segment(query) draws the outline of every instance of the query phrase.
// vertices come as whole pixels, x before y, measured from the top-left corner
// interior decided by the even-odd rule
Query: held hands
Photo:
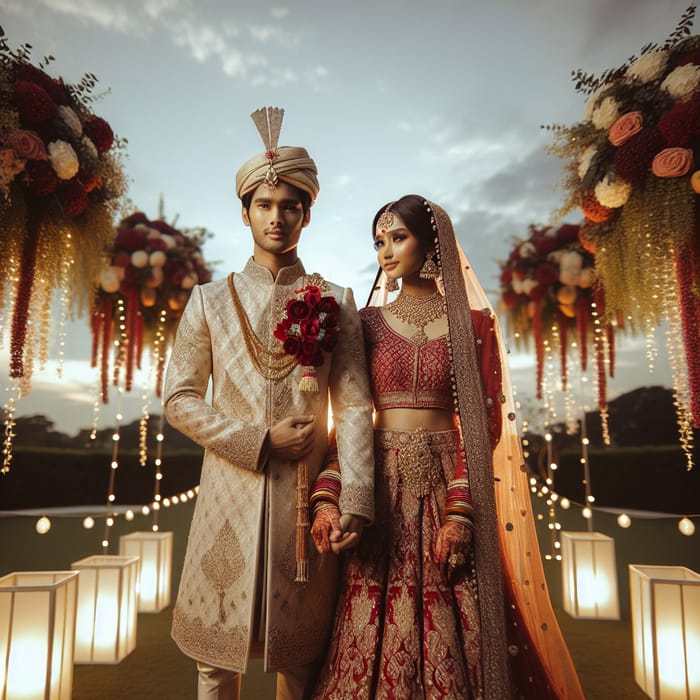
[[[456,579],[457,575],[464,567],[468,561],[467,556],[470,550],[472,542],[472,531],[470,527],[458,522],[448,521],[443,524],[438,532],[435,547],[435,561],[440,567],[447,581],[451,583]]]
[[[293,461],[297,460],[311,452],[314,444],[314,415],[308,416],[289,416],[280,421],[269,429],[269,452],[270,456],[280,459]]]
[[[317,511],[311,530],[311,536],[319,553],[325,553],[332,552],[336,554],[356,546],[364,526],[364,519],[358,516],[345,514],[341,516],[337,506],[329,505]]]

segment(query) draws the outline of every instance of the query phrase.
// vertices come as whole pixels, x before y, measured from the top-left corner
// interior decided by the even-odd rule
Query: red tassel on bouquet
[[[585,372],[587,368],[587,346],[588,318],[590,311],[588,301],[583,297],[579,296],[575,303],[576,319],[581,366],[581,371]]]
[[[38,221],[30,206],[27,222],[27,234],[24,240],[17,288],[12,320],[10,358],[10,377],[15,378],[23,377],[25,372],[24,363],[24,353],[30,304],[36,268],[36,260],[39,236]]]

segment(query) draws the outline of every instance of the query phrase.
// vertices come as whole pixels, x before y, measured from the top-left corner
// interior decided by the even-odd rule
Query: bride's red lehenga
[[[386,321],[380,309],[371,306],[361,310],[375,408],[404,407],[456,409],[456,430],[435,432],[375,429],[376,502],[374,526],[365,529],[359,545],[346,559],[331,644],[314,696],[318,699],[412,700],[416,698],[513,699],[583,698],[581,687],[551,607],[541,563],[511,398],[509,375],[503,354],[498,322],[456,242],[449,217],[438,207],[427,203],[436,219],[449,326],[447,336],[416,342],[400,335]],[[444,517],[447,489],[452,478],[469,478],[475,514],[474,544],[469,562],[456,581],[449,583],[435,560],[434,544]]]

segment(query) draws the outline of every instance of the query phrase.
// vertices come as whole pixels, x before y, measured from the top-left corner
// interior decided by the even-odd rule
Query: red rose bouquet
[[[336,344],[339,328],[339,305],[333,296],[323,296],[320,288],[315,285],[309,285],[295,291],[295,297],[288,301],[283,318],[276,326],[274,337],[281,341],[287,354],[296,358],[298,364],[305,368],[299,388],[304,391],[318,391],[318,384],[316,376],[316,368],[322,365],[324,360],[323,353],[332,351]]]

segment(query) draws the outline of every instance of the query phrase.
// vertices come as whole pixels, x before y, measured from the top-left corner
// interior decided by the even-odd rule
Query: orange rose
[[[612,125],[609,130],[608,137],[611,144],[615,146],[619,146],[626,142],[633,135],[641,131],[643,123],[643,116],[641,112],[637,111],[633,111],[622,115]]]
[[[692,149],[675,147],[677,148],[667,148],[658,153],[654,158],[651,167],[653,174],[659,177],[679,177],[687,174],[692,167],[694,162]]]

